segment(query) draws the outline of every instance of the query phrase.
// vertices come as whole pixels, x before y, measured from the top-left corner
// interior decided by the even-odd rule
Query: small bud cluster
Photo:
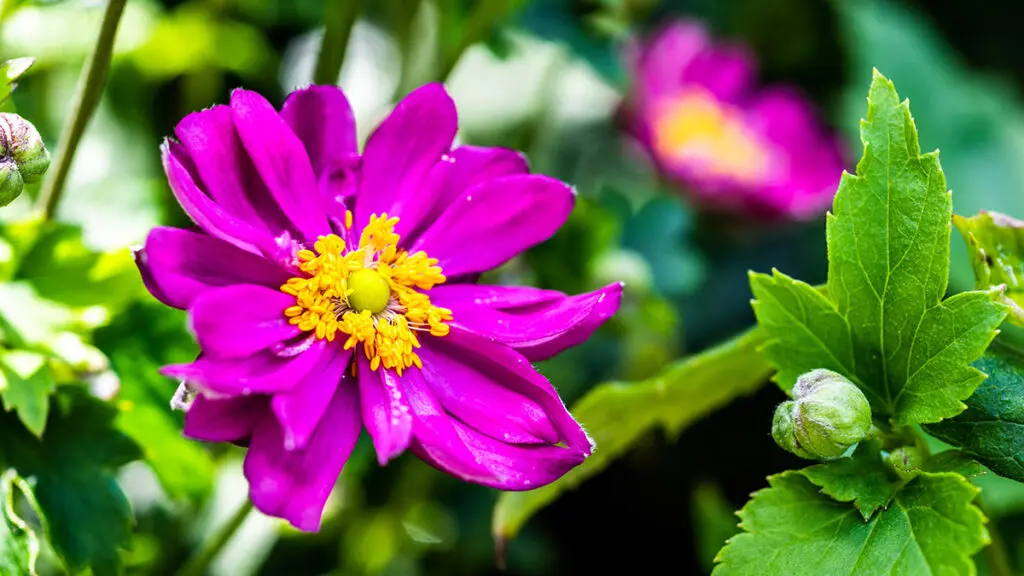
[[[25,184],[37,182],[48,169],[50,161],[49,154],[36,128],[29,122],[16,114],[8,113],[0,113],[0,207],[9,204],[21,194]]]
[[[865,439],[870,431],[872,421],[869,403],[859,388],[841,375],[826,369],[818,369],[802,375],[793,388],[793,400],[784,402],[777,407],[773,421],[772,434],[779,446],[800,457],[815,460],[826,460],[840,457],[852,446]]]

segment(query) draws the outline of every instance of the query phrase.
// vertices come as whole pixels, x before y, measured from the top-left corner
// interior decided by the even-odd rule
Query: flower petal
[[[310,371],[309,375],[290,391],[274,395],[270,404],[283,430],[285,450],[304,449],[317,428],[350,364],[352,352],[342,350],[342,346],[332,346],[322,356],[319,363]]]
[[[356,125],[351,107],[343,91],[338,86],[322,85],[312,85],[289,94],[279,114],[303,144],[310,160],[313,171],[318,179],[341,167],[346,167],[359,152],[356,137]]]
[[[358,195],[356,199],[355,220],[358,227],[366,224],[372,214],[386,213],[390,216],[400,213],[404,204],[419,195],[422,182],[431,169],[450,149],[457,131],[457,115],[454,103],[441,84],[433,83],[417,89],[404,98],[368,139],[363,155]]]
[[[302,143],[269,102],[256,92],[238,89],[231,94],[231,108],[235,125],[242,142],[271,195],[294,226],[300,240],[314,240],[320,235],[330,233],[330,229],[316,192],[316,183],[309,157]]]
[[[298,336],[301,330],[290,324],[284,314],[284,310],[295,303],[295,297],[267,287],[249,284],[239,284],[207,291],[195,299],[190,310],[191,325],[199,345],[206,354],[214,358],[239,358],[248,356],[275,344]]]
[[[451,330],[460,330],[495,340],[518,351],[531,361],[539,361],[550,358],[565,349],[581,343],[618,310],[622,289],[622,283],[614,283],[600,290],[571,297],[558,292],[533,288],[466,285],[440,285],[430,291],[431,302],[435,305],[452,310],[454,320],[450,322]],[[498,293],[505,291],[511,302],[527,302],[527,304],[508,305]]]
[[[459,359],[463,363],[482,373],[486,373],[494,380],[510,390],[535,402],[545,413],[557,432],[558,439],[572,449],[588,456],[593,450],[592,441],[569,412],[549,381],[536,370],[522,354],[498,342],[466,332],[453,331],[443,338],[430,338],[430,345],[433,349]]]
[[[196,181],[223,210],[239,217],[255,228],[273,237],[290,228],[290,223],[262,181],[239,136],[230,106],[219,105],[187,116],[176,126],[175,133],[196,169],[199,177]]]
[[[402,397],[399,384],[399,377],[392,371],[382,367],[378,370],[371,370],[369,362],[364,355],[357,354],[359,389],[363,421],[372,439],[379,463],[383,465],[406,450],[409,444],[412,427],[408,404]]]
[[[265,350],[244,358],[216,359],[204,355],[191,363],[164,366],[160,371],[164,375],[184,380],[208,392],[235,396],[256,393],[279,393],[291,390],[307,376],[325,352],[325,340],[316,340],[308,349],[293,357],[283,358]]]
[[[423,366],[421,375],[432,396],[437,399],[444,411],[480,432],[504,443],[515,444],[529,444],[558,443],[559,436],[547,415],[537,403],[507,387],[492,374],[462,362],[456,357],[451,356],[428,345],[418,350]]]
[[[573,207],[575,195],[571,187],[556,179],[541,175],[518,175],[494,179],[469,188],[423,233],[410,251],[424,250],[432,258],[438,259],[439,265],[448,277],[489,270],[499,266],[521,252],[551,237],[567,218]]]
[[[403,386],[413,413],[414,427],[413,451],[428,463],[440,470],[467,481],[504,490],[528,490],[543,486],[559,478],[585,459],[585,453],[574,449],[550,445],[512,445],[503,443],[480,432],[450,416],[432,395],[420,372],[411,370],[403,374]]]
[[[199,189],[188,167],[191,163],[182,145],[166,141],[161,148],[164,169],[171,189],[186,214],[203,230],[212,236],[234,245],[242,250],[258,254],[262,246],[267,244],[269,236],[264,231],[238,216],[229,212]]]
[[[529,173],[529,167],[525,156],[511,149],[492,147],[463,146],[455,148],[434,165],[424,180],[420,189],[416,194],[404,199],[397,212],[392,215],[401,217],[395,229],[402,238],[402,246],[410,246],[430,223],[438,218],[445,209],[471,186],[503,176]]]
[[[152,294],[166,304],[179,309],[187,309],[199,294],[212,288],[237,284],[255,284],[277,288],[288,280],[287,272],[261,257],[245,251],[217,238],[200,233],[175,228],[157,227],[149,233],[144,248],[136,253],[136,262]]]
[[[283,432],[277,419],[269,413],[254,430],[244,465],[244,473],[250,484],[250,496],[255,507],[265,514],[286,519],[296,528],[306,531],[315,531],[319,529],[324,506],[338,478],[358,439],[361,428],[356,384],[350,379],[345,379],[337,389],[315,432],[304,449],[291,451],[285,449]]]
[[[213,399],[200,394],[195,397],[184,418],[184,435],[197,440],[208,442],[235,442],[248,437],[252,432],[256,423],[260,421],[267,412],[269,399],[265,396],[256,396]]]

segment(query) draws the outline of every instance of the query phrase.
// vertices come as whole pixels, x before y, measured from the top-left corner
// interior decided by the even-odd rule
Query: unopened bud
[[[890,452],[885,458],[886,463],[895,471],[897,475],[904,479],[914,476],[920,469],[925,460],[925,456],[921,449],[913,446],[903,446],[897,448]]]
[[[24,187],[23,179],[17,166],[13,159],[7,158],[0,158],[0,207],[6,206],[15,200],[21,193]]]
[[[779,446],[803,458],[825,460],[839,458],[852,446],[866,438],[871,428],[871,411],[867,399],[855,385],[839,374],[828,370],[820,369],[806,373],[799,378],[793,389],[794,400],[782,403],[777,409],[773,421],[773,436]]]
[[[6,159],[13,159],[24,183],[33,183],[42,178],[50,165],[50,156],[37,129],[29,122],[17,114],[7,113],[0,113],[0,153]]]

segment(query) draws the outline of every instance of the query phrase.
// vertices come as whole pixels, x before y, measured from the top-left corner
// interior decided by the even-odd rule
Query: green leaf
[[[968,455],[974,457],[997,474],[1024,482],[1024,357],[1016,351],[997,343],[973,365],[989,376],[967,401],[968,409],[954,418],[935,424],[925,426],[926,431],[944,441],[961,448]]]
[[[14,468],[19,475],[32,481],[36,498],[47,521],[50,541],[70,570],[77,572],[91,566],[94,576],[118,575],[120,568],[119,548],[130,540],[132,517],[129,503],[114,478],[115,469],[139,457],[138,449],[129,439],[111,427],[116,411],[77,388],[68,388],[57,397],[41,441],[30,434],[18,420],[8,415],[0,415],[0,465]]]
[[[6,101],[17,86],[17,80],[31,67],[34,62],[34,58],[17,58],[0,63],[0,103]]]
[[[975,569],[970,557],[989,541],[982,513],[971,502],[979,491],[963,478],[953,473],[924,473],[911,480],[896,496],[891,505],[866,522],[850,504],[837,502],[824,494],[800,472],[788,471],[769,478],[770,488],[759,490],[739,513],[744,533],[732,538],[716,559],[719,563],[712,575],[791,576],[833,574],[855,574],[862,576],[905,574],[974,575]]]
[[[1015,324],[1024,326],[1024,272],[1024,222],[999,213],[984,211],[970,218],[954,215],[953,222],[963,237],[967,247],[976,281],[976,288],[983,289],[1001,285],[1006,285],[1006,293],[1003,300],[1008,306],[1010,311],[1008,319]]]
[[[0,350],[0,397],[3,401],[4,409],[9,412],[15,410],[25,427],[38,438],[43,434],[49,410],[49,396],[55,391],[55,384],[46,358],[42,355],[21,350],[7,351]]]
[[[12,469],[7,469],[0,478],[0,541],[0,574],[27,574],[36,575],[35,566],[39,555],[40,547],[39,539],[32,527],[18,515],[16,508],[17,497],[15,492],[20,492],[24,501],[34,513],[39,514],[38,505],[27,482]]]
[[[951,201],[936,153],[921,154],[908,102],[900,102],[893,84],[876,71],[869,93],[867,119],[861,122],[864,155],[857,167],[857,176],[844,173],[827,222],[829,269],[826,295],[781,274],[751,276],[755,313],[770,337],[766,353],[779,370],[777,378],[782,387],[789,390],[798,375],[814,368],[831,368],[854,381],[870,400],[874,416],[887,418],[896,425],[935,422],[963,411],[965,400],[984,378],[984,374],[968,365],[983,353],[1007,312],[998,290],[967,292],[942,300],[947,286]]]
[[[812,466],[800,471],[811,482],[822,489],[821,491],[840,502],[853,502],[866,521],[879,508],[886,505],[895,495],[903,483],[889,468],[883,461],[881,455],[882,444],[874,440],[859,444],[853,456]]]
[[[764,339],[763,332],[755,328],[710,350],[672,364],[661,374],[645,381],[634,383],[615,382],[598,385],[576,403],[572,412],[595,441],[599,448],[582,464],[554,483],[528,492],[505,492],[499,498],[494,512],[492,530],[499,541],[514,537],[530,517],[560,496],[601,471],[646,433],[657,427],[662,427],[671,435],[677,434],[687,426],[739,396],[756,390],[770,375],[771,369],[758,350]]]

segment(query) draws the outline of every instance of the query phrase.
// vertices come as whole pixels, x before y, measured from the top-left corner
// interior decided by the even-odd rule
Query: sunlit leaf
[[[25,57],[6,61],[0,64],[0,103],[3,103],[10,95],[17,86],[17,80],[34,64],[34,59]]]
[[[645,381],[634,383],[615,382],[598,385],[574,405],[572,411],[597,444],[597,450],[582,464],[554,483],[528,492],[507,492],[502,494],[495,508],[492,528],[496,538],[503,540],[514,537],[531,516],[560,496],[601,471],[645,434],[659,426],[674,436],[689,425],[737,397],[755,391],[770,375],[771,369],[758,350],[764,339],[763,331],[754,329],[705,352],[672,364],[660,374]]]
[[[0,397],[2,397],[4,409],[9,412],[14,411],[28,430],[38,437],[43,434],[49,410],[49,396],[55,391],[55,384],[45,356],[21,350],[4,351],[0,350]]]
[[[800,472],[790,471],[769,478],[770,487],[756,492],[750,502],[739,512],[743,533],[731,539],[718,555],[714,576],[746,575],[757,576],[817,576],[825,574],[855,574],[862,576],[901,574],[925,574],[974,575],[976,570],[970,558],[989,541],[982,513],[972,502],[979,491],[960,475],[949,473],[925,473],[916,477],[897,493],[890,505],[866,522],[854,506],[836,501],[824,494]]]
[[[31,525],[19,515],[15,504],[23,500],[36,514],[40,514],[30,486],[14,469],[7,469],[0,478],[0,573],[13,575],[20,574],[28,574],[35,575],[35,569],[40,550],[39,538]]]
[[[982,212],[969,218],[953,215],[953,222],[964,238],[975,274],[976,288],[983,289],[1000,285],[1007,286],[1004,301],[1010,309],[1008,320],[1019,325],[1024,325],[1024,264],[1024,222],[997,212]]]
[[[869,93],[867,119],[861,123],[864,154],[857,167],[857,175],[844,174],[827,223],[829,270],[826,296],[807,285],[776,272],[774,276],[755,274],[751,280],[757,317],[771,339],[764,350],[779,370],[779,383],[788,390],[800,374],[816,368],[830,368],[848,377],[865,392],[876,418],[887,418],[897,425],[933,422],[956,415],[966,406],[962,403],[984,379],[984,373],[968,365],[983,353],[1006,314],[1006,307],[998,302],[1000,290],[959,293],[943,301],[947,286],[951,200],[936,153],[921,154],[907,101],[901,103],[891,82],[876,71]]]

